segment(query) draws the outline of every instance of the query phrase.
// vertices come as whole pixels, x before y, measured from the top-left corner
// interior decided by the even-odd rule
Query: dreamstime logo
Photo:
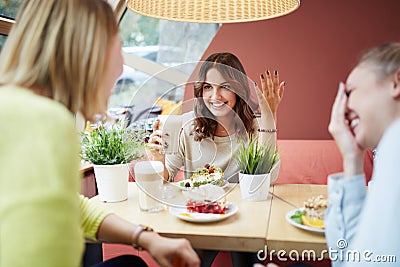
[[[347,249],[348,245],[347,240],[343,239],[339,239],[336,243],[337,249],[333,249],[329,247],[328,250],[322,250],[319,254],[314,250],[304,250],[300,253],[299,251],[295,250],[285,251],[287,250],[272,250],[268,251],[267,245],[262,249],[257,252],[257,258],[261,261],[268,260],[272,261],[274,256],[281,261],[321,261],[326,258],[328,258],[332,261],[351,262],[381,263],[393,263],[398,261],[396,255],[381,255],[375,254],[370,250],[366,250],[360,251]]]
[[[296,250],[291,250],[288,252],[282,249],[282,250],[275,251],[277,250],[272,250],[268,251],[268,249],[267,245],[265,245],[264,249],[259,250],[257,253],[257,257],[260,261],[264,261],[268,259],[270,261],[272,261],[274,256],[280,261],[289,261],[287,260],[296,261],[320,261],[324,259],[327,252],[327,250],[325,250],[321,251],[320,255],[316,255],[318,254],[313,250],[304,250],[300,253]]]

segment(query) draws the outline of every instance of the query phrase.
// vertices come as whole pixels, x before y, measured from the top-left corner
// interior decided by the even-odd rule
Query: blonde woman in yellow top
[[[121,42],[118,35],[118,28],[112,9],[105,0],[32,0],[24,2],[0,56],[0,254],[0,267],[39,266],[44,267],[57,266],[76,267],[81,265],[84,236],[99,241],[138,245],[148,250],[161,266],[171,266],[174,258],[181,258],[187,266],[199,266],[199,259],[187,240],[165,238],[140,226],[136,226],[91,204],[84,198],[78,196],[80,182],[78,153],[79,149],[78,135],[74,127],[73,114],[80,111],[88,121],[96,114],[105,112],[109,96],[115,81],[122,71]],[[144,262],[136,256],[126,257],[125,264],[134,262],[135,266],[145,266]],[[99,266],[113,266],[111,261]],[[121,260],[117,266],[125,266]]]

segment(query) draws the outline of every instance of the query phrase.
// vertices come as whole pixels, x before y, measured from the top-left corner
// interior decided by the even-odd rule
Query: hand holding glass
[[[159,115],[158,118],[160,121],[159,128],[162,132],[163,148],[161,152],[161,153],[166,154],[173,154],[178,153],[179,145],[179,134],[182,126],[182,122],[181,115]]]

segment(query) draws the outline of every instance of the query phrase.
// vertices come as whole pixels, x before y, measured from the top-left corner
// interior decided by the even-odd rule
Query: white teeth
[[[223,103],[211,103],[212,106],[217,107],[221,107],[225,104]]]
[[[350,128],[353,129],[359,124],[359,119],[354,119],[351,121]]]

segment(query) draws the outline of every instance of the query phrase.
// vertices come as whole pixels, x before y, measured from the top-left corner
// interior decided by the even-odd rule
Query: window
[[[3,0],[5,1],[0,1],[0,16],[6,17],[8,18],[15,19],[15,17],[20,6],[23,2],[25,0]]]
[[[0,51],[1,51],[7,36],[3,35],[0,35]]]
[[[161,98],[158,104],[165,105],[175,104],[183,100],[184,85],[196,66],[194,62],[198,62],[219,28],[219,24],[210,24],[188,23],[163,20],[142,16],[127,9],[123,15],[119,25],[121,38],[123,42],[123,50],[125,62],[123,74],[117,81],[109,103],[109,108],[114,109],[122,106],[133,105],[133,119],[141,113],[156,104],[157,100]]]
[[[14,21],[16,15],[20,6],[23,2],[23,0],[2,0],[4,1],[0,1],[0,52],[2,48],[6,39],[6,35],[8,35],[10,29]]]
[[[110,99],[108,107],[118,114],[118,109],[125,106],[134,106],[133,113],[133,119],[143,111],[155,105],[158,99],[162,99],[159,104],[163,106],[179,103],[183,99],[185,84],[201,57],[218,30],[220,24],[205,24],[177,22],[157,19],[139,15],[126,8],[120,21],[120,34],[123,41],[123,50],[125,63],[123,73],[117,81]],[[20,6],[24,0],[5,0],[0,2],[0,51],[3,46],[10,28]],[[124,0],[108,0],[120,15],[123,10]]]

